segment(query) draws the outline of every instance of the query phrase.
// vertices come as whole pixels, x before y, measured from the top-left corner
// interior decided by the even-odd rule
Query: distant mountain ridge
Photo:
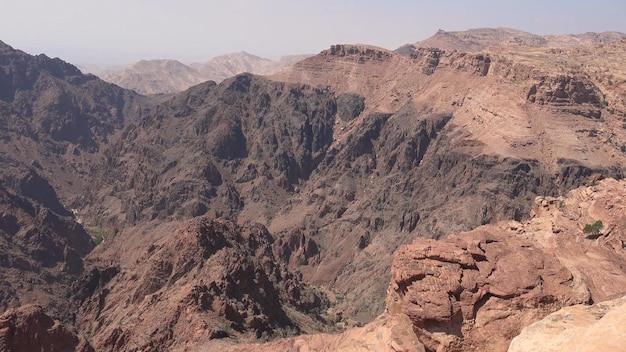
[[[395,53],[409,55],[418,48],[425,48],[434,47],[449,51],[456,50],[464,52],[474,52],[483,50],[495,45],[508,45],[513,44],[534,47],[566,47],[596,44],[607,44],[626,39],[626,34],[618,32],[610,32],[556,35],[547,35],[543,36],[509,28],[480,28],[463,31],[449,31],[439,30],[432,36],[424,40],[409,44],[404,45],[394,51]]]
[[[219,82],[241,73],[247,72],[257,74],[273,74],[310,56],[309,54],[284,56],[277,60],[270,60],[245,52],[238,52],[215,57],[206,62],[186,65],[179,61],[167,59],[155,60],[143,60],[121,69],[98,72],[93,72],[104,80],[145,95],[177,93],[200,83],[211,80]]]

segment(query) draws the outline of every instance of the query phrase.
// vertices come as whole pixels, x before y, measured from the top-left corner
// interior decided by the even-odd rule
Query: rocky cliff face
[[[67,302],[61,293],[83,272],[84,266],[83,257],[93,249],[94,245],[86,231],[70,215],[61,213],[23,196],[15,195],[0,185],[0,268],[0,306],[3,310],[34,302],[44,306],[58,317],[67,318],[71,316]],[[34,184],[31,189],[37,189]]]
[[[107,196],[107,202],[120,202],[122,207],[116,218],[106,219],[106,213],[111,211],[110,203],[100,203],[101,221],[132,224],[152,219],[185,218],[206,214],[236,218],[240,215],[262,223],[282,206],[298,184],[307,179],[320,162],[332,140],[332,135],[336,106],[332,93],[326,90],[267,81],[251,75],[242,75],[216,86],[213,82],[198,86],[160,106],[155,115],[143,120],[141,124],[130,126],[121,138],[122,142],[110,150],[101,174],[105,182],[96,186],[105,195],[113,188],[115,194],[112,198]],[[247,209],[255,214],[241,215]]]

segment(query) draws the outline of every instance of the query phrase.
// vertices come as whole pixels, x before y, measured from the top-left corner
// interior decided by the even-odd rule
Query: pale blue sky
[[[391,49],[429,37],[439,29],[451,31],[483,27],[508,27],[527,31],[537,34],[560,34],[611,31],[626,32],[626,0],[558,1],[431,0],[425,1],[393,0],[376,1],[372,0],[205,0],[3,0],[0,9],[0,40],[14,47],[33,54],[44,53],[76,64],[87,63],[129,63],[142,59],[169,58],[189,62],[204,61],[214,56],[231,52],[246,51],[263,57],[274,58],[287,54],[316,53],[336,43],[366,43]]]

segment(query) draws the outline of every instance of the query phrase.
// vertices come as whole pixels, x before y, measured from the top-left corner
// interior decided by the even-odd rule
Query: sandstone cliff
[[[624,56],[624,42],[616,42],[582,48],[556,49],[511,46],[498,50],[470,53],[420,48],[407,57],[379,48],[356,45],[337,45],[272,77],[276,79],[332,87],[338,96],[355,93],[366,102],[359,115],[348,119],[338,119],[333,132],[334,140],[328,154],[296,199],[303,199],[272,221],[269,230],[282,231],[287,221],[317,211],[316,227],[323,229],[320,242],[332,241],[330,256],[322,250],[321,268],[299,268],[319,283],[323,274],[341,277],[335,284],[340,292],[352,291],[356,300],[369,295],[380,297],[384,291],[384,284],[358,288],[366,275],[363,268],[383,274],[389,264],[382,253],[392,253],[398,245],[418,236],[438,237],[504,219],[525,220],[535,195],[562,196],[595,172],[621,178],[626,161],[622,146],[626,141],[623,127],[624,105],[621,91],[624,72],[613,64],[614,58],[600,65],[600,58]],[[335,183],[335,190],[329,195],[318,190]],[[600,77],[597,67],[612,67]],[[371,262],[370,255],[380,259]],[[611,75],[613,84],[606,83]]]
[[[411,44],[406,44],[395,50],[396,53],[407,55],[412,53],[418,48],[437,48],[450,51],[455,50],[466,52],[475,52],[487,49],[491,47],[511,45],[531,47],[564,47],[581,46],[595,44],[606,44],[626,39],[626,34],[617,32],[590,33],[563,35],[548,35],[542,36],[522,31],[509,28],[480,28],[463,31],[449,31],[439,30],[432,36],[424,40]]]

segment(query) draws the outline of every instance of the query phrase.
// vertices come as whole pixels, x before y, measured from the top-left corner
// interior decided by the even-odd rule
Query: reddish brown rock
[[[626,292],[626,254],[624,250],[626,221],[626,182],[609,179],[590,187],[581,188],[570,192],[567,199],[538,198],[532,212],[533,217],[523,224],[514,222],[483,226],[469,232],[453,235],[439,241],[421,239],[396,251],[392,268],[392,288],[403,303],[403,311],[413,320],[415,334],[428,349],[435,351],[505,351],[510,341],[524,327],[565,306],[593,303]],[[583,233],[584,225],[598,220],[602,221],[604,228],[593,236]]]
[[[522,333],[513,339],[507,352],[541,351],[546,352],[574,351],[599,352],[622,352],[626,343],[626,297],[621,298],[592,305],[578,305],[564,308],[523,329]]]
[[[353,328],[339,334],[325,334],[305,335],[262,344],[241,345],[232,347],[227,351],[231,352],[271,352],[275,351],[296,352],[328,351],[347,352],[425,352],[424,346],[417,339],[411,330],[411,322],[406,315],[385,313],[372,322],[362,327]]]
[[[174,233],[163,241],[152,245],[131,265],[120,268],[94,269],[84,276],[74,287],[74,297],[79,307],[76,326],[93,337],[93,344],[97,349],[115,351],[139,350],[146,351],[186,351],[197,346],[204,346],[209,350],[221,350],[221,346],[235,341],[274,336],[288,336],[300,332],[300,322],[326,306],[324,295],[301,283],[298,276],[288,271],[285,265],[278,264],[271,250],[272,238],[264,226],[258,225],[239,226],[230,221],[199,217],[183,223]],[[218,341],[227,338],[228,342]]]
[[[41,306],[34,305],[30,305],[8,310],[0,316],[0,351],[7,352],[35,351],[48,352],[64,352],[68,351],[89,352],[94,350],[82,336],[78,336],[75,332],[69,329],[60,322],[53,319],[46,314]]]

